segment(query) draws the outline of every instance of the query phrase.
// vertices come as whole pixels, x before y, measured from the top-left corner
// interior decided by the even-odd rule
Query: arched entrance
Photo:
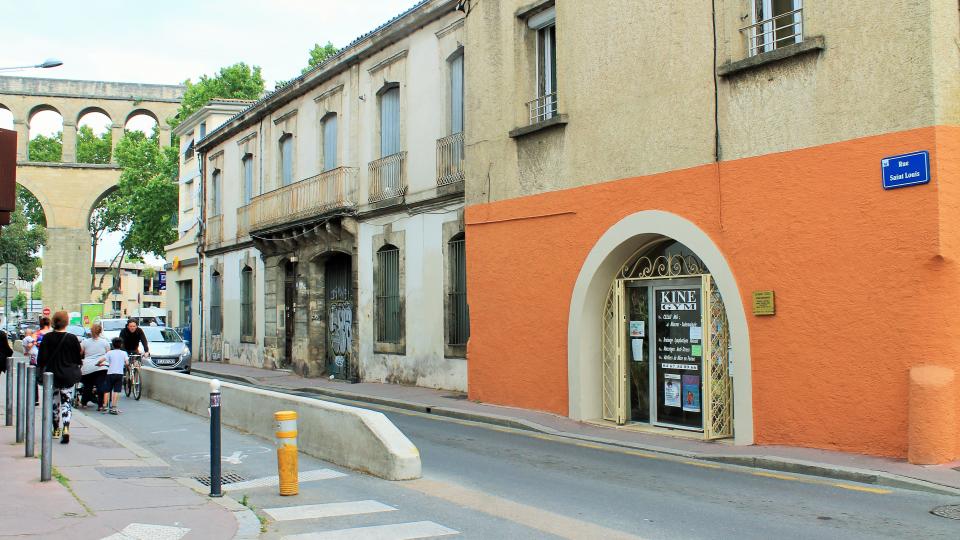
[[[606,231],[587,256],[573,290],[568,328],[568,380],[570,417],[580,420],[600,420],[618,424],[635,422],[703,432],[707,438],[734,437],[736,444],[753,444],[752,400],[748,330],[740,293],[727,262],[710,237],[692,223],[676,215],[659,211],[644,211],[626,217]]]

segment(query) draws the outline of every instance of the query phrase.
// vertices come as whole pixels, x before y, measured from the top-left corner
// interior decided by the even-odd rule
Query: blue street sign
[[[160,271],[158,272],[159,282],[159,290],[163,291],[166,290],[166,272],[164,271]]]
[[[929,183],[930,177],[929,154],[927,150],[901,155],[888,157],[881,159],[883,189],[891,189]]]

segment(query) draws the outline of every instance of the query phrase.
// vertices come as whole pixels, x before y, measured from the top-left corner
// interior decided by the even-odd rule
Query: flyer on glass
[[[682,380],[682,410],[689,412],[701,412],[700,380],[699,375],[683,375]]]
[[[629,326],[630,337],[645,337],[645,321],[639,320],[641,321],[630,321]]]
[[[667,379],[664,383],[664,405],[670,407],[681,407],[681,385],[679,380]]]

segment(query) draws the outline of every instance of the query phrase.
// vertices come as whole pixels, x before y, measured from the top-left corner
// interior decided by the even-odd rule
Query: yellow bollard
[[[297,437],[297,413],[293,411],[279,411],[274,414],[276,422],[276,430],[275,434],[277,446],[277,450],[279,485],[279,494],[283,496],[298,495],[298,460]]]

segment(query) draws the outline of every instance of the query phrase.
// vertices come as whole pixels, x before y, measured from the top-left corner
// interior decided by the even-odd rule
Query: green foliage
[[[103,213],[106,230],[125,230],[125,235],[121,242],[121,248],[131,256],[139,257],[148,252],[162,257],[165,246],[176,240],[176,230],[173,225],[178,209],[178,153],[176,148],[170,147],[160,148],[156,136],[148,137],[138,130],[126,133],[116,147],[116,160],[122,169],[116,191],[105,199],[105,209]]]
[[[60,162],[62,158],[62,132],[58,132],[51,137],[42,135],[38,135],[29,141],[28,146],[28,160],[36,162]]]
[[[15,298],[11,301],[10,308],[15,311],[24,311],[27,306],[27,299],[26,295],[22,292],[18,292]]]
[[[40,260],[36,255],[40,248],[45,244],[47,237],[45,227],[31,224],[22,205],[22,200],[18,197],[16,210],[11,213],[9,225],[5,226],[0,237],[0,261],[14,264],[17,268],[20,278],[30,281],[36,278]]]
[[[339,50],[329,40],[326,44],[321,46],[318,42],[314,46],[309,52],[308,65],[301,70],[301,75],[305,74],[315,67],[321,64],[328,58],[336,54]],[[287,85],[291,80],[277,81],[274,88],[278,89]]]
[[[34,226],[46,227],[46,223],[45,214],[39,201],[30,191],[18,184],[16,190],[17,203],[24,213],[29,225]]]
[[[82,126],[78,129],[77,136],[77,143],[76,160],[78,163],[101,164],[106,164],[110,163],[112,143],[112,134],[109,128],[102,135],[97,136],[89,126]]]
[[[32,295],[32,300],[42,300],[42,282],[38,282],[33,286]]]
[[[175,127],[185,119],[205,105],[209,100],[218,98],[257,100],[264,92],[265,85],[259,66],[249,66],[242,62],[221,68],[218,74],[213,76],[202,75],[196,83],[192,83],[189,79],[183,82],[186,87],[177,115],[167,121],[171,127]]]

